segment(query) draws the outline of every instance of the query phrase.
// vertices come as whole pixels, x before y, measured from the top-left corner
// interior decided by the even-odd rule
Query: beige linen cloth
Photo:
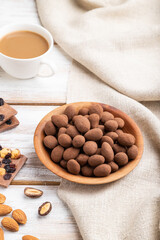
[[[115,106],[130,115],[136,122],[142,131],[144,139],[144,153],[142,159],[137,167],[128,175],[122,179],[112,183],[99,186],[89,186],[76,184],[63,180],[58,191],[59,197],[68,205],[74,216],[80,231],[83,239],[88,240],[156,240],[160,239],[159,230],[160,208],[160,0],[155,0],[76,0],[37,0],[38,11],[43,25],[50,31],[58,44],[75,60],[72,66],[68,86],[67,102],[82,101],[96,101],[105,103]]]

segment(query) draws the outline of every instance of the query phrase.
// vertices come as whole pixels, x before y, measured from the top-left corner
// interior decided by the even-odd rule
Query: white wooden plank
[[[11,0],[3,1],[5,0],[0,0],[0,26],[5,26],[3,25],[9,24],[15,22],[15,23],[24,22],[39,24],[40,24],[40,20],[39,20],[35,2],[34,0],[13,0],[15,1]]]
[[[19,232],[13,233],[5,230],[5,240],[10,240],[12,239],[21,240],[23,235],[32,235],[37,237],[41,240],[54,240],[52,239],[61,240],[80,240],[82,239],[79,233],[77,226],[73,217],[71,213],[57,196],[57,186],[36,186],[44,192],[43,196],[37,199],[31,199],[26,197],[23,192],[26,186],[11,186],[7,189],[0,188],[0,192],[7,197],[6,204],[10,205],[14,209],[22,209],[26,214],[28,218],[26,225],[20,227]],[[53,208],[49,215],[42,217],[38,216],[38,208],[44,201],[51,201]],[[3,217],[0,217],[0,221],[1,221]]]
[[[69,68],[71,63],[71,59],[58,45],[54,45],[53,51],[42,61],[49,64],[55,72],[53,76],[49,77],[40,77],[38,76],[32,79],[28,80],[23,80],[15,79],[10,76],[0,69],[0,94],[7,102],[18,103],[63,103],[66,101],[67,81],[69,72]],[[0,26],[3,26],[9,23],[25,22],[30,23],[35,23],[40,24],[35,3],[33,0],[8,0],[6,1],[0,0]]]
[[[0,134],[0,145],[10,148],[16,148],[20,149],[21,152],[28,157],[28,159],[24,167],[23,167],[15,178],[15,180],[22,181],[52,181],[59,182],[60,178],[55,175],[43,166],[39,160],[35,152],[33,142],[33,138],[35,129],[40,120],[49,112],[55,108],[54,106],[16,106],[12,105],[18,112],[17,117],[20,122],[19,126],[13,129]]]

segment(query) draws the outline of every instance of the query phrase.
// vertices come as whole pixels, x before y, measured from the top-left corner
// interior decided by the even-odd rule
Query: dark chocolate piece
[[[14,128],[19,125],[19,122],[15,116],[12,117],[1,125],[0,126],[0,133],[11,129]],[[10,120],[11,120],[11,124],[9,125],[6,123]]]
[[[0,105],[0,117],[1,115],[0,120],[0,125],[1,125],[5,122],[10,119],[16,114],[17,114],[17,111],[10,106],[10,105],[5,102],[4,103],[1,107]],[[3,118],[2,116],[3,114]]]
[[[1,168],[2,167],[7,168],[6,172],[8,172],[10,173],[6,173],[4,176],[0,176],[0,186],[6,187],[10,184],[13,179],[17,174],[25,163],[27,159],[24,155],[21,155],[20,158],[16,159],[11,159],[13,161],[10,163],[2,164]],[[4,160],[9,162],[10,159],[3,159]],[[2,161],[2,157],[1,159],[0,157],[0,161]]]

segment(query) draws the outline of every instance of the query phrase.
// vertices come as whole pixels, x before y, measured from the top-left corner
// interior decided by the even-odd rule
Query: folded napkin
[[[37,0],[38,11],[43,24],[52,34],[57,43],[75,60],[71,68],[68,86],[67,102],[84,101],[96,101],[115,106],[130,115],[136,122],[142,131],[144,139],[144,154],[138,166],[128,175],[122,179],[112,183],[99,186],[89,186],[72,183],[63,180],[59,188],[58,193],[61,199],[68,205],[74,216],[80,231],[83,239],[88,240],[159,240],[160,194],[160,100],[160,0],[92,0]]]

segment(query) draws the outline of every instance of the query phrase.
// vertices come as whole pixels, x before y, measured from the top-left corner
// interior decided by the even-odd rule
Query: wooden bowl
[[[117,172],[113,173],[106,177],[87,177],[79,175],[73,175],[68,172],[59,165],[55,163],[51,160],[50,156],[43,144],[43,139],[45,135],[44,132],[44,127],[47,121],[50,120],[52,115],[55,114],[62,114],[67,106],[72,104],[77,110],[78,110],[83,107],[87,107],[91,106],[94,102],[76,102],[78,103],[73,103],[64,105],[55,109],[47,114],[40,122],[37,127],[35,131],[34,138],[34,142],[35,150],[41,162],[51,171],[55,174],[61,177],[70,181],[82,184],[94,185],[107,183],[112,182],[121,178],[125,176],[129,173],[136,167],[140,160],[142,156],[143,150],[143,138],[140,130],[136,124],[128,115],[121,111],[111,106],[105,104],[101,104],[103,108],[114,115],[116,117],[120,117],[125,120],[125,125],[123,129],[126,132],[130,133],[134,135],[136,139],[136,144],[138,148],[138,155],[135,160],[131,161],[126,165],[118,170]]]

